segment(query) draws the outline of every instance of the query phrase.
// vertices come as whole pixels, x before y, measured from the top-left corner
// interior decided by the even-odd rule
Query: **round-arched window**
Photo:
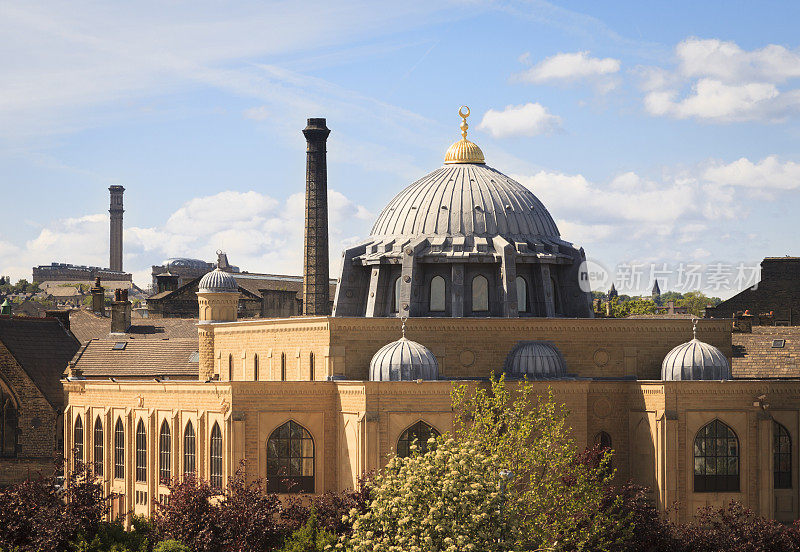
[[[737,436],[731,428],[719,420],[714,420],[699,430],[694,441],[694,492],[739,492],[739,445]]]
[[[269,437],[267,444],[267,492],[284,493],[315,493],[315,451],[314,442],[309,432],[301,425],[293,421],[288,421],[274,430]]]
[[[440,433],[430,425],[422,421],[418,421],[403,432],[400,437],[397,444],[397,455],[400,457],[406,457],[411,455],[411,445],[416,443],[417,451],[422,454],[428,451],[428,439],[439,437]]]

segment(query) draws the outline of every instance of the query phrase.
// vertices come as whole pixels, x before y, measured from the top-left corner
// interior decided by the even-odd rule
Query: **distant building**
[[[41,473],[53,473],[55,455],[62,450],[62,414],[65,404],[61,379],[79,346],[77,339],[69,332],[67,317],[36,318],[0,316],[0,486],[12,484]]]
[[[759,325],[793,326],[800,325],[800,257],[788,257],[767,257],[761,263],[761,281],[755,286],[744,290],[716,306],[706,308],[706,318],[732,318],[745,314],[755,317],[752,324]]]
[[[242,318],[268,318],[296,316],[302,314],[303,277],[282,275],[249,273],[231,273],[239,288],[238,316]],[[147,299],[147,310],[149,318],[197,318],[198,302],[197,293],[201,277],[197,277],[174,289],[165,289]],[[329,280],[329,297],[333,297],[336,290],[336,280]]]
[[[49,265],[40,265],[32,269],[32,280],[37,283],[48,282],[92,282],[98,277],[105,281],[109,281],[132,282],[132,277],[130,273],[115,271],[105,268],[79,265],[75,265],[64,263],[52,263]]]
[[[218,266],[227,272],[240,273],[240,267],[228,264],[227,255],[223,252],[217,251],[217,263],[207,262],[199,259],[187,258],[169,258],[161,265],[152,265],[152,283],[154,293],[174,290],[190,281],[201,277]],[[176,281],[175,287],[171,289],[164,289],[166,284],[168,288],[171,278],[164,279],[165,276],[175,277]]]

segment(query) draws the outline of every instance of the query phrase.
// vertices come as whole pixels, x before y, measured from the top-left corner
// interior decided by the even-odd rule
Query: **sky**
[[[125,186],[124,267],[141,287],[150,284],[150,266],[173,256],[215,260],[215,250],[225,250],[231,263],[251,272],[301,274],[305,145],[301,131],[308,117],[327,117],[332,276],[338,274],[341,250],[366,238],[379,211],[403,188],[440,166],[447,147],[460,137],[458,110],[463,103],[471,108],[469,137],[483,149],[487,163],[529,187],[551,212],[564,239],[584,248],[602,290],[613,280],[623,292],[646,292],[659,277],[662,290],[698,288],[724,298],[758,278],[754,268],[764,256],[800,255],[797,245],[800,177],[800,4],[793,2],[578,2],[509,1],[299,2],[143,1],[0,2],[0,274],[30,279],[32,266],[54,262],[108,266],[108,185]]]

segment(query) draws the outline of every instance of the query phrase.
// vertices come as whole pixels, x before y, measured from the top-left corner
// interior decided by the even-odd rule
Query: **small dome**
[[[235,279],[232,275],[217,268],[202,277],[199,283],[199,292],[204,293],[212,293],[216,292],[229,293],[234,293],[238,292],[238,286]]]
[[[695,338],[672,349],[665,357],[662,363],[661,379],[667,381],[696,380],[728,380],[732,379],[730,367],[727,359],[719,349]]]
[[[465,138],[452,144],[447,150],[444,162],[446,164],[457,164],[461,163],[484,164],[485,160],[482,150],[474,143]]]
[[[438,380],[438,363],[432,352],[424,346],[416,342],[403,338],[388,344],[381,348],[373,357],[370,364],[370,381],[399,381]]]
[[[556,346],[548,342],[540,341],[521,341],[515,345],[507,357],[504,369],[506,377],[516,379],[556,379],[566,377],[566,365],[560,352]]]

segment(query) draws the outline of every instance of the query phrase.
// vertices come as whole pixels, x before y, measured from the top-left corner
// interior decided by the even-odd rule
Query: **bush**
[[[337,536],[321,527],[314,510],[309,517],[302,527],[289,536],[281,549],[281,552],[324,552],[327,546],[334,546],[337,542]]]
[[[187,546],[180,542],[176,540],[164,540],[159,543],[153,548],[153,552],[190,552],[190,550]]]

